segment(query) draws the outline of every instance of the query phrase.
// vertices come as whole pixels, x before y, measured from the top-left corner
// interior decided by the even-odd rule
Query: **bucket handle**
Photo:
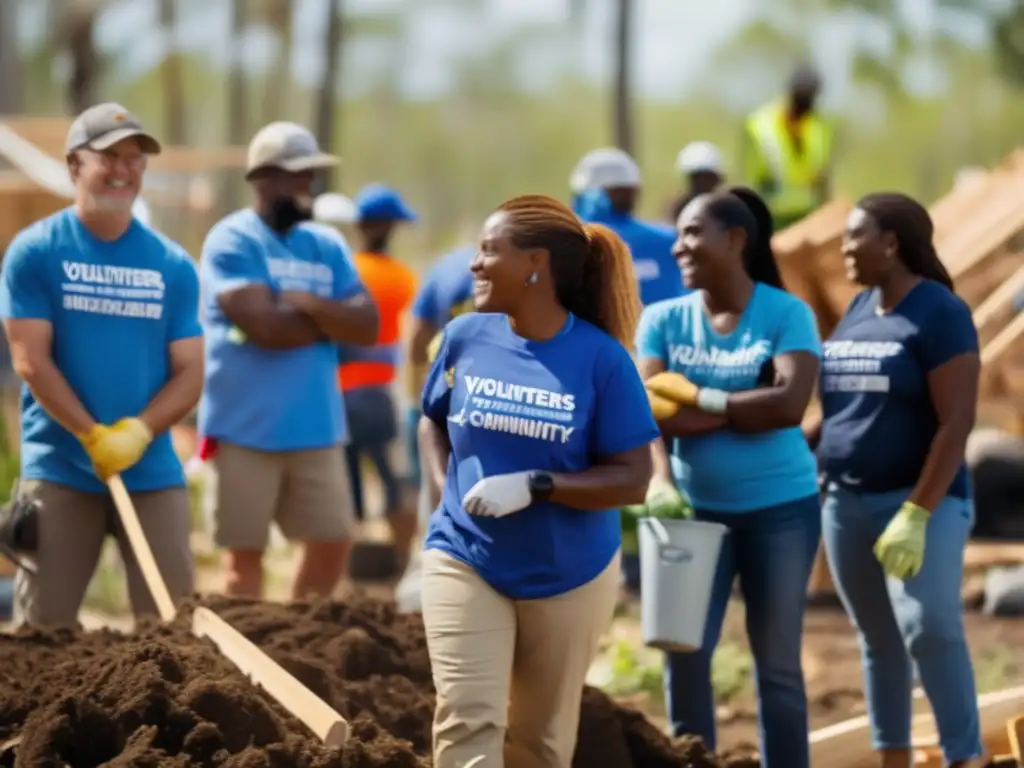
[[[668,563],[677,564],[687,562],[692,558],[692,553],[673,544],[667,530],[659,518],[652,517],[645,517],[641,519],[648,524],[658,542],[658,553],[661,560]]]
[[[672,544],[668,533],[662,522],[658,518],[652,517],[646,517],[645,520],[651,528],[659,542],[663,547]]]

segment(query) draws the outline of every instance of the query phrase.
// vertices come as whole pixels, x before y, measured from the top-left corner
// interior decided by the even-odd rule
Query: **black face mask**
[[[304,221],[310,221],[313,217],[311,207],[304,206],[293,197],[282,197],[273,201],[266,219],[267,225],[279,234],[284,234],[296,225]]]
[[[792,95],[791,102],[791,107],[795,116],[802,116],[808,113],[813,109],[816,95],[808,93],[798,93]]]

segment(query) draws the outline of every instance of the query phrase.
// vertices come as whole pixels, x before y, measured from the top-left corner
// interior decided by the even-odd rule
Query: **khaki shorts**
[[[79,491],[66,486],[38,480],[21,480],[18,490],[19,496],[33,499],[39,503],[39,548],[34,557],[27,558],[37,569],[36,576],[19,568],[15,581],[14,619],[16,624],[71,625],[75,623],[88,586],[97,566],[106,536],[111,533],[116,538],[125,567],[129,595],[135,616],[158,614],[157,609],[136,561],[110,496]],[[177,603],[194,592],[193,558],[190,547],[189,496],[184,487],[150,492],[130,493],[141,525],[172,599]]]
[[[217,498],[214,516],[215,540],[219,547],[234,550],[264,551],[268,543],[271,522],[276,522],[286,539],[298,541],[333,541],[351,538],[356,527],[351,492],[342,447],[288,452],[264,452],[221,442],[213,459],[217,474]]]

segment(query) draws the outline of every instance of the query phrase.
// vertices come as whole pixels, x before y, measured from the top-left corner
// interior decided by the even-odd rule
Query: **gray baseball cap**
[[[267,168],[276,168],[290,172],[324,169],[339,165],[341,161],[337,156],[322,152],[313,133],[306,128],[293,122],[277,121],[269,124],[256,133],[250,142],[248,149],[246,179],[250,178],[254,172]]]
[[[67,155],[78,149],[86,148],[104,150],[125,139],[134,137],[138,140],[141,150],[146,154],[159,154],[162,148],[159,142],[143,129],[140,121],[124,107],[117,103],[109,102],[90,107],[76,117],[68,131],[65,151]]]

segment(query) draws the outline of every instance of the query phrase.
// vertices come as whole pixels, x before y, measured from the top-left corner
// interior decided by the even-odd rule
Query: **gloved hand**
[[[682,374],[665,371],[657,374],[645,381],[644,385],[648,391],[682,406],[691,406],[696,405],[699,387],[690,381]]]
[[[645,499],[646,514],[653,517],[684,519],[692,518],[694,514],[693,508],[689,501],[676,487],[674,483],[656,474],[650,482]]]
[[[97,475],[104,480],[131,467],[141,459],[153,438],[152,432],[144,422],[137,418],[124,418],[110,426],[99,424],[95,425],[87,432],[78,437],[92,462]]]
[[[463,506],[469,514],[492,517],[502,517],[525,508],[533,501],[529,486],[530,471],[526,471],[486,477],[477,482],[463,497]]]
[[[670,418],[680,411],[680,405],[657,394],[649,390],[645,390],[652,410],[653,415],[656,421],[662,421]]]
[[[920,570],[924,562],[926,530],[930,515],[929,511],[907,500],[893,518],[875,544],[874,553],[887,575],[901,579],[914,577]]]

